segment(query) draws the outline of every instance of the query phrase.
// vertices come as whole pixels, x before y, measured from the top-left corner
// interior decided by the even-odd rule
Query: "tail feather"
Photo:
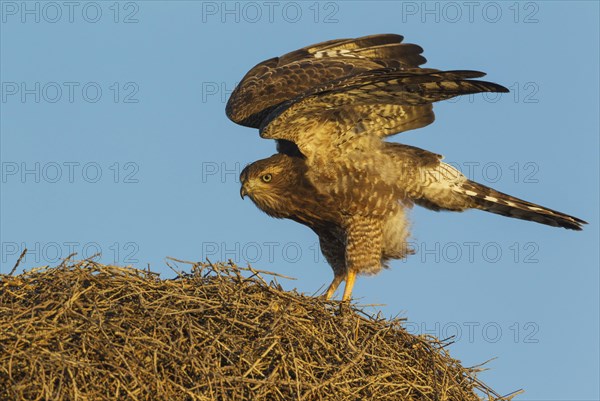
[[[509,217],[532,221],[551,226],[575,230],[582,230],[584,224],[588,224],[584,220],[517,198],[495,190],[467,179],[459,186],[454,187],[453,190],[468,196],[472,203],[471,207],[497,214]]]

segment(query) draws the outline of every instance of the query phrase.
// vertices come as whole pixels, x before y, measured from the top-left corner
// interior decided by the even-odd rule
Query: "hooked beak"
[[[240,189],[240,195],[243,200],[245,196],[249,194],[248,193],[244,185],[242,185]]]

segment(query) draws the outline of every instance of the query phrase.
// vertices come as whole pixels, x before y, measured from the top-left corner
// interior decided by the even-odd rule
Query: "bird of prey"
[[[325,294],[330,299],[342,281],[346,282],[342,300],[350,300],[356,274],[377,274],[392,259],[403,258],[413,252],[407,245],[409,226],[405,211],[415,204],[434,210],[462,211],[473,208],[501,215],[581,231],[583,220],[513,197],[467,179],[461,172],[442,161],[442,156],[419,148],[383,141],[387,136],[428,125],[434,121],[432,103],[461,95],[483,92],[508,92],[507,88],[494,83],[478,80],[484,73],[469,70],[445,71],[419,67],[426,62],[419,45],[403,43],[403,37],[395,34],[381,34],[357,38],[332,40],[316,44],[261,62],[248,72],[232,93],[226,107],[227,117],[241,125],[259,129],[261,137],[276,140],[278,154],[248,165],[241,173],[241,197],[249,196],[259,209],[273,217],[291,219],[309,227],[318,235],[322,252],[333,270],[334,277]]]

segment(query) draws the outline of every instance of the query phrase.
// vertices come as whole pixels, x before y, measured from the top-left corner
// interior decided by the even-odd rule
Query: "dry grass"
[[[78,262],[65,262],[58,267],[37,269],[17,276],[0,275],[0,399],[43,400],[349,400],[461,400],[498,399],[497,395],[475,378],[475,370],[465,368],[447,354],[443,344],[431,337],[412,335],[403,330],[401,320],[386,320],[366,315],[361,309],[282,290],[270,274],[232,265],[193,263],[190,274],[182,273],[175,279],[160,279],[157,273],[126,267],[108,266],[86,260]]]

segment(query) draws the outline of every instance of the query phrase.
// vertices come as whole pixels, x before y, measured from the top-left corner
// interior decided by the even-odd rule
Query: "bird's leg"
[[[343,280],[344,276],[337,274],[335,274],[333,280],[329,286],[327,290],[325,295],[325,299],[330,300],[333,295]]]
[[[356,277],[356,272],[349,270],[347,274],[346,280],[346,284],[344,290],[342,301],[349,301],[351,297],[352,292]]]
[[[342,301],[349,301],[351,296],[357,273],[370,274],[377,273],[381,268],[381,261],[383,249],[383,225],[381,219],[359,215],[354,215],[349,220],[346,227],[346,250],[345,254],[346,266],[346,283]]]

